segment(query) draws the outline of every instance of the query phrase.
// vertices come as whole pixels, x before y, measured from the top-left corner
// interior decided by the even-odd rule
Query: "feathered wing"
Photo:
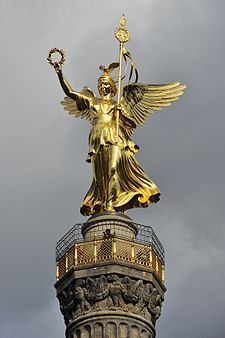
[[[165,106],[171,105],[171,102],[179,100],[179,96],[183,94],[183,90],[187,87],[179,82],[171,82],[173,83],[161,84],[150,84],[134,83],[128,84],[123,87],[123,95],[121,99],[122,114],[131,121],[132,121],[135,127],[139,125],[143,125],[150,114],[157,110],[161,110]]]
[[[88,87],[84,87],[82,91],[76,95],[76,100],[70,98],[70,97],[66,96],[62,102],[61,100],[61,104],[64,106],[64,110],[68,112],[70,114],[68,115],[73,115],[76,117],[84,118],[92,122],[94,117],[94,113],[90,108],[90,101],[96,98],[96,96],[92,90]]]

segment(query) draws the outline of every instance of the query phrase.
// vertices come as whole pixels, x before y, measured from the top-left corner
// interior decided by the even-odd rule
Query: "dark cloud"
[[[162,192],[162,199],[160,203],[145,210],[132,210],[129,214],[137,222],[152,225],[166,248],[166,285],[168,289],[163,308],[163,313],[158,323],[158,337],[171,337],[222,338],[225,334],[224,323],[225,299],[223,289],[225,256],[224,251],[225,232],[224,227],[224,164],[225,121],[223,104],[224,94],[224,57],[225,53],[224,22],[225,1],[194,0],[150,1],[114,1],[109,12],[103,1],[65,2],[54,0],[17,2],[12,0],[1,2],[1,30],[3,34],[3,49],[1,53],[2,79],[1,85],[2,103],[0,142],[1,160],[1,233],[0,244],[1,266],[1,306],[0,311],[1,333],[4,338],[13,338],[18,331],[20,337],[63,337],[64,326],[54,294],[54,247],[56,242],[74,223],[84,221],[84,217],[79,214],[79,206],[91,180],[91,171],[85,161],[89,123],[68,117],[58,103],[64,97],[55,75],[45,59],[48,50],[55,46],[66,49],[65,73],[75,90],[89,84],[95,90],[99,64],[108,64],[119,56],[113,31],[124,11],[133,36],[128,46],[139,67],[140,81],[158,83],[180,80],[188,85],[185,95],[174,105],[152,116],[145,126],[135,132],[135,140],[141,147],[138,159],[153,180],[157,182]]]

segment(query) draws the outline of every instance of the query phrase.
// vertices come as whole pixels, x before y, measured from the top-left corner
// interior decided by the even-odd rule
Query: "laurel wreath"
[[[53,48],[49,51],[47,59],[49,63],[53,66],[59,65],[63,65],[65,61],[65,53],[63,49]],[[58,61],[53,62],[52,58],[52,54],[54,54],[55,53],[59,53],[61,55],[61,59]]]

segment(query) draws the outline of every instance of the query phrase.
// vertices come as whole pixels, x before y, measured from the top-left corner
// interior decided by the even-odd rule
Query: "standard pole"
[[[120,42],[120,46],[119,61],[119,65],[118,82],[118,89],[117,102],[117,106],[119,106],[120,102],[121,92],[121,88],[122,70],[122,66],[123,48],[123,42]],[[117,108],[116,117],[116,141],[118,144],[119,136],[119,111]]]

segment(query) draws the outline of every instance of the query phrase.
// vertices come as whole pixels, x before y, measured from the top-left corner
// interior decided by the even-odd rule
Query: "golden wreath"
[[[53,48],[49,51],[47,59],[48,61],[53,67],[57,65],[63,65],[65,61],[65,53],[63,49]],[[52,54],[54,53],[59,53],[61,55],[61,59],[58,61],[53,62],[52,58]]]

